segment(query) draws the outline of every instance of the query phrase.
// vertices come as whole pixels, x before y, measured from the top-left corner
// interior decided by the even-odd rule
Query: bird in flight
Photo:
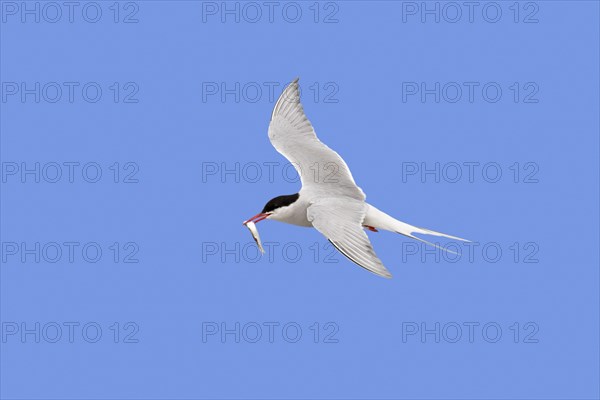
[[[373,273],[388,278],[392,277],[375,252],[364,229],[376,232],[380,229],[394,232],[436,246],[414,235],[414,233],[432,235],[463,241],[467,240],[430,230],[413,226],[394,218],[365,202],[366,195],[356,184],[348,167],[340,155],[319,140],[312,125],[304,113],[300,98],[298,77],[284,89],[275,105],[268,130],[268,136],[274,148],[293,165],[299,174],[302,186],[300,191],[295,194],[278,196],[268,201],[261,212],[244,222],[255,234],[254,224],[265,219],[269,219],[300,226],[313,227],[326,237],[339,252],[358,265]],[[315,165],[331,172],[327,174],[315,174]],[[261,241],[255,237],[259,246]]]

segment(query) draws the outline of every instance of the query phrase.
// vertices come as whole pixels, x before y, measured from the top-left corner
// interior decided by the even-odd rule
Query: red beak
[[[269,214],[267,213],[260,213],[243,222],[243,225],[245,225],[249,222],[252,222],[257,223],[267,218]]]

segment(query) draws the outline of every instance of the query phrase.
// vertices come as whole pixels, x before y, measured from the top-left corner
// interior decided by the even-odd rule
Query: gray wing
[[[347,196],[359,200],[364,200],[366,196],[356,184],[348,167],[342,158],[334,151],[320,141],[304,112],[300,99],[298,79],[294,79],[282,93],[274,107],[268,132],[269,138],[274,148],[292,163],[300,176],[302,184],[302,191],[313,196],[332,194]]]
[[[376,274],[391,279],[391,274],[385,267],[375,253],[362,225],[367,209],[366,203],[348,198],[323,198],[313,202],[307,209],[307,218],[319,232],[323,234],[342,254],[358,265]]]

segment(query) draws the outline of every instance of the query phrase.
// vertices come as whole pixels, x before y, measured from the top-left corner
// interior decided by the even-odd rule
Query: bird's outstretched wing
[[[332,194],[345,196],[359,200],[364,200],[366,196],[356,184],[348,167],[341,157],[317,138],[315,131],[305,114],[300,99],[298,79],[294,79],[282,93],[274,107],[268,132],[269,138],[274,148],[292,163],[300,176],[302,184],[302,191],[307,192],[314,196]]]
[[[323,234],[342,254],[358,265],[376,274],[391,279],[391,274],[385,267],[375,253],[362,225],[368,206],[362,201],[341,197],[316,199],[307,209],[307,218],[319,232]]]

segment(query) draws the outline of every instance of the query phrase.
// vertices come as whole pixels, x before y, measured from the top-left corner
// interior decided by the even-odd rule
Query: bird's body
[[[459,240],[463,239],[410,225],[394,218],[365,202],[366,195],[356,184],[348,167],[342,158],[318,139],[312,125],[305,115],[300,101],[298,79],[296,79],[283,91],[274,108],[269,126],[268,135],[275,149],[292,163],[300,175],[302,187],[298,194],[279,196],[267,202],[262,212],[246,221],[258,222],[264,219],[270,219],[295,225],[315,228],[325,236],[341,253],[360,266],[372,272],[385,277],[392,276],[376,255],[363,228],[388,230],[422,241],[414,233],[433,235]]]
[[[313,223],[308,218],[308,209],[311,204],[310,197],[302,195],[302,191],[299,192],[297,200],[287,206],[282,207],[278,212],[273,214],[269,219],[298,226],[307,227],[313,227]],[[375,207],[365,202],[366,208],[365,216],[362,225],[368,227],[400,233],[399,230],[403,230],[407,227],[416,228],[397,220],[381,211]],[[346,201],[357,201],[350,198],[346,199],[340,198]]]

